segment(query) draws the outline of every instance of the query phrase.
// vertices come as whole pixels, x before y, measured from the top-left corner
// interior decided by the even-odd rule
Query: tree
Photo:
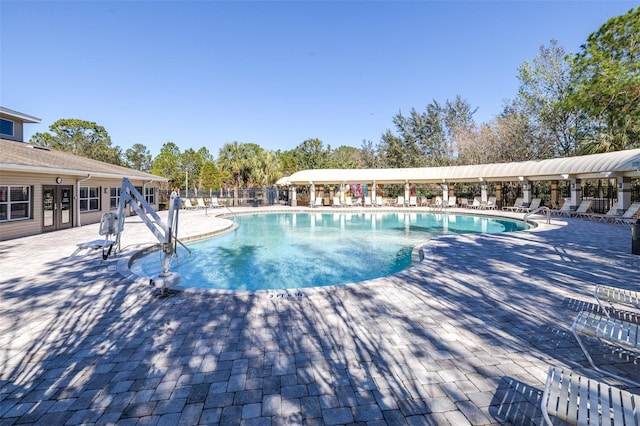
[[[314,139],[308,139],[304,141],[294,149],[294,155],[296,162],[296,168],[299,170],[330,168],[330,158],[331,150],[329,146],[325,148],[323,142],[316,138]]]
[[[358,149],[354,147],[346,146],[340,146],[331,153],[330,164],[331,168],[354,169],[359,167],[359,161],[360,153]]]
[[[52,124],[48,129],[54,134],[49,134],[37,133],[32,136],[30,143],[36,145],[54,149],[112,164],[123,165],[121,150],[119,146],[113,146],[109,135],[104,127],[92,122],[76,119],[60,119]]]
[[[160,152],[153,161],[151,173],[168,178],[170,188],[180,188],[184,182],[184,175],[181,170],[180,151],[177,145],[172,142],[167,142],[162,147]]]
[[[549,47],[541,46],[540,52],[532,62],[525,61],[518,71],[518,78],[520,82],[518,97],[518,103],[521,107],[521,113],[526,115],[536,130],[537,137],[552,146],[552,157],[576,155],[579,139],[587,124],[583,113],[577,108],[568,106],[565,102],[570,92],[572,83],[570,66],[566,59],[566,53],[556,40],[551,40]]]
[[[369,140],[363,140],[360,150],[360,155],[361,167],[366,168],[380,168],[380,159],[378,155],[377,148],[374,148],[373,142]]]
[[[589,35],[586,44],[581,47],[581,51],[569,58],[573,80],[572,90],[566,102],[569,107],[580,108],[592,121],[595,134],[580,147],[583,153],[594,153],[627,149],[640,146],[640,6],[623,15],[611,18],[596,32]]]
[[[214,161],[205,161],[201,168],[199,179],[201,188],[208,189],[221,189],[223,181],[228,177],[219,169]]]
[[[188,184],[190,188],[201,189],[202,187],[200,180],[200,175],[201,169],[206,160],[200,152],[201,151],[196,152],[194,149],[190,148],[180,154],[180,164],[181,170],[185,175],[185,179],[188,175]]]
[[[149,172],[152,167],[152,157],[150,152],[145,145],[137,143],[131,147],[126,150],[124,155],[125,159],[125,164],[127,167],[145,172]]]
[[[236,141],[225,144],[220,150],[218,161],[219,168],[228,173],[231,177],[234,188],[234,205],[238,205],[238,190],[248,169],[248,151],[247,146]]]

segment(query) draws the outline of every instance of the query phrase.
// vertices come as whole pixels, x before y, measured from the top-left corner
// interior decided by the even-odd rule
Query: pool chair
[[[193,206],[190,199],[188,198],[184,198],[186,199],[182,199],[182,204],[184,209],[191,210],[195,209],[195,206]]]
[[[202,208],[206,209],[207,207],[205,203],[203,198],[197,198],[197,208]]]
[[[382,207],[386,205],[382,196],[376,196],[376,204],[374,204],[378,207]]]
[[[365,196],[364,199],[364,207],[372,207],[372,203],[371,198],[370,196]]]
[[[607,384],[579,375],[575,372],[557,367],[550,367],[548,373],[541,401],[542,414],[547,425],[552,426],[553,423],[549,416],[555,417],[569,424],[578,425],[640,425],[640,412],[637,408],[640,404],[640,396]]]
[[[504,211],[508,211],[515,212],[519,211],[520,208],[522,208],[524,200],[523,197],[518,197],[512,206],[503,206],[502,209]]]
[[[457,207],[457,197],[455,196],[450,196],[447,203],[445,207],[449,208],[453,208]]]
[[[497,207],[496,203],[497,197],[493,196],[492,196],[485,202],[487,203],[481,203],[480,208],[481,209],[496,209]]]
[[[353,207],[353,202],[352,197],[345,197],[345,206],[348,207]]]
[[[478,209],[480,208],[482,204],[480,198],[478,197],[474,197],[474,199],[472,203],[469,207],[476,209]]]
[[[630,226],[635,222],[634,218],[640,210],[640,203],[633,203],[625,212],[622,216],[615,218],[614,223],[619,224]]]
[[[620,306],[626,311],[630,308],[640,311],[640,291],[631,290],[615,287],[603,285],[596,285],[594,292],[594,296],[601,310],[608,316],[610,310],[619,310]]]
[[[570,216],[571,210],[571,205],[570,201],[566,200],[565,200],[560,208],[552,208],[551,211],[552,214],[560,216]]]
[[[310,207],[322,207],[323,205],[323,198],[321,197],[316,197],[314,202],[312,206]]]
[[[542,200],[539,198],[533,198],[530,204],[526,207],[522,207],[518,210],[516,211],[524,213],[529,213],[539,208],[541,205]]]
[[[410,196],[409,201],[409,202],[408,206],[411,207],[413,206],[418,207],[417,196]]]
[[[397,199],[396,203],[396,207],[401,207],[405,206],[405,200],[404,196],[398,196]]]
[[[468,208],[469,206],[468,199],[463,197],[464,198],[460,198],[459,202],[459,206],[462,208]]]
[[[587,214],[591,209],[593,202],[592,200],[582,200],[580,204],[576,210],[572,212],[570,212],[570,216],[573,217],[583,217],[583,215]]]
[[[604,214],[589,212],[580,216],[587,219],[594,220],[604,222],[614,221],[616,217],[622,216],[618,212],[618,202],[616,201],[608,211]]]
[[[597,371],[625,382],[633,386],[640,386],[640,384],[628,377],[624,377],[607,370],[598,367],[591,356],[581,336],[596,339],[607,347],[607,352],[611,351],[616,353],[629,355],[634,358],[640,357],[640,345],[637,324],[614,318],[611,318],[598,312],[586,311],[581,311],[576,318],[571,328],[574,335],[590,365]]]
[[[341,203],[339,197],[333,197],[333,200],[332,207],[341,207]]]
[[[212,197],[210,202],[209,207],[216,208],[221,208],[222,206],[219,202],[217,197]]]

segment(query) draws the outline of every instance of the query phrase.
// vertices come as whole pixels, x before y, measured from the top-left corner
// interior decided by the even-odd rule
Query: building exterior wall
[[[23,129],[23,122],[2,114],[0,114],[0,118],[13,122],[13,127],[14,131],[12,135],[3,133],[0,133],[0,138],[21,142],[23,141],[24,134]]]
[[[78,226],[91,224],[99,222],[104,212],[115,211],[115,208],[111,208],[110,201],[111,188],[120,188],[123,180],[114,178],[94,178],[86,179],[76,176],[66,176],[60,173],[54,174],[14,172],[8,172],[0,170],[0,186],[27,186],[31,188],[31,218],[12,221],[0,221],[0,241],[8,240],[26,236],[39,234],[43,232],[43,186],[72,186],[72,226]],[[78,187],[99,187],[100,209],[95,211],[82,212],[78,215],[79,204],[78,193]],[[147,182],[146,186],[155,188],[155,201],[151,206],[156,210],[158,209],[159,197],[159,182],[149,182],[142,180],[131,179],[131,183],[141,189]],[[127,208],[125,212],[126,216],[131,214],[131,209]],[[56,181],[57,177],[61,178],[60,185]]]

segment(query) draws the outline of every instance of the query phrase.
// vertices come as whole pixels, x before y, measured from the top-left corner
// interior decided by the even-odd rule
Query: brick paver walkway
[[[153,241],[137,218],[130,218],[124,230],[122,255],[103,262],[97,254],[79,260],[66,258],[79,242],[97,238],[97,224],[0,243],[3,271],[0,277],[0,424],[233,425],[323,424],[424,425],[542,424],[539,403],[548,365],[566,366],[602,380],[609,380],[590,369],[569,328],[579,309],[594,309],[592,291],[596,283],[636,289],[640,283],[640,256],[631,255],[631,234],[628,228],[576,219],[558,220],[531,231],[508,234],[447,236],[430,241],[426,250],[427,260],[391,277],[345,286],[303,290],[300,295],[274,291],[248,292],[178,292],[160,299],[149,285],[123,277],[118,271],[118,261]],[[184,237],[210,232],[227,225],[223,220],[200,211],[181,213],[180,230]],[[617,360],[602,351],[602,362],[640,380],[638,365],[632,360]]]

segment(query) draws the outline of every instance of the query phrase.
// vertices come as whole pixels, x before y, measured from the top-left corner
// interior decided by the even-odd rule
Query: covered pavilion
[[[640,178],[640,148],[599,154],[531,161],[457,166],[413,168],[363,169],[321,169],[303,170],[278,180],[277,185],[288,187],[290,205],[296,205],[296,189],[301,186],[308,186],[312,202],[315,198],[317,185],[344,185],[358,183],[371,184],[374,189],[377,185],[392,184],[404,184],[405,199],[408,199],[410,184],[438,184],[441,188],[444,203],[454,194],[454,183],[480,183],[482,201],[486,201],[488,197],[487,183],[495,184],[495,195],[498,206],[503,203],[502,187],[505,182],[520,182],[524,202],[529,203],[532,198],[532,183],[536,181],[547,181],[551,183],[550,201],[555,204],[559,198],[559,182],[564,181],[570,185],[570,201],[572,208],[577,208],[582,198],[582,185],[585,180],[592,179],[616,180],[618,210],[626,210],[631,204],[631,190],[632,180]]]

